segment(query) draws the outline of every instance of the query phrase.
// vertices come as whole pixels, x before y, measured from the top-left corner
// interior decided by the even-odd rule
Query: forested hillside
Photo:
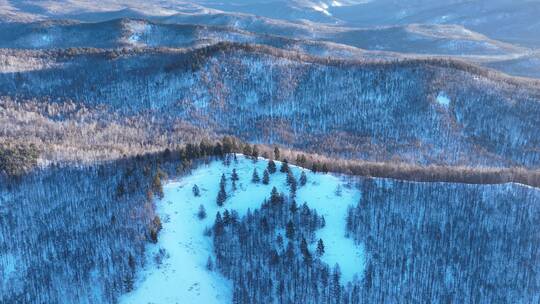
[[[155,212],[155,201],[163,196],[163,185],[169,176],[179,176],[200,160],[192,161],[193,157],[203,157],[222,154],[221,146],[207,146],[206,150],[197,149],[196,155],[184,150],[152,154],[81,167],[77,166],[54,166],[40,170],[36,169],[19,177],[0,175],[0,303],[115,303],[120,295],[133,289],[136,270],[143,266],[146,243],[156,242],[162,222]]]
[[[159,47],[178,48],[187,48],[202,47],[225,41],[232,42],[258,44],[302,52],[316,56],[330,56],[340,58],[397,58],[397,54],[370,52],[351,46],[329,41],[310,40],[305,37],[295,37],[247,31],[241,28],[217,26],[206,24],[165,23],[153,22],[142,19],[129,19],[117,19],[96,23],[82,23],[71,21],[50,21],[30,23],[0,23],[0,49],[3,57],[9,58],[10,54],[9,50],[17,49],[32,50],[43,50],[77,48],[94,48],[109,49]]]
[[[540,218],[540,193],[537,189],[513,184],[492,186],[437,183],[417,183],[386,179],[359,179],[356,190],[363,194],[356,206],[350,206],[344,223],[347,236],[366,248],[366,265],[328,265],[323,259],[325,252],[332,248],[327,239],[318,241],[315,234],[325,226],[325,221],[312,206],[321,206],[308,200],[301,206],[296,204],[296,184],[292,181],[288,195],[273,191],[258,209],[239,217],[232,202],[230,209],[216,215],[212,232],[216,257],[216,267],[234,283],[233,303],[391,303],[414,302],[449,303],[533,303],[538,301],[540,257],[535,246],[540,240],[540,235],[533,226]],[[352,267],[365,269],[357,276],[342,280],[342,267]],[[328,206],[336,199],[338,205],[347,201],[339,197],[343,189],[336,187],[336,197],[326,196]],[[328,185],[314,183],[316,190],[311,191],[323,193]]]
[[[540,237],[533,227],[540,213],[537,207],[540,200],[538,189],[519,185],[472,185],[445,183],[421,183],[382,179],[357,179],[358,187],[347,189],[333,185],[324,175],[326,163],[319,178],[313,173],[304,174],[278,163],[273,170],[271,163],[243,160],[239,179],[229,173],[238,166],[227,156],[225,181],[219,181],[220,171],[199,178],[206,180],[215,176],[215,187],[202,198],[213,197],[205,205],[220,206],[221,213],[215,218],[205,212],[215,222],[211,232],[216,256],[215,267],[233,282],[235,300],[239,303],[253,303],[289,301],[308,303],[361,303],[366,299],[376,302],[410,300],[458,303],[470,301],[481,303],[505,302],[528,303],[537,301],[539,257],[535,250]],[[189,169],[195,158],[221,154],[239,147],[224,139],[223,144],[190,146],[186,149],[85,167],[53,167],[16,177],[3,177],[0,198],[1,228],[2,301],[22,303],[40,301],[55,303],[68,299],[79,303],[112,302],[137,287],[135,277],[146,262],[145,255],[147,244],[157,242],[162,225],[153,205],[163,196],[162,184]],[[325,252],[336,252],[334,235],[319,246],[317,236],[330,223],[330,217],[337,209],[330,204],[344,204],[343,191],[357,191],[362,194],[357,206],[350,205],[347,217],[343,217],[343,230],[347,237],[365,247],[365,271],[344,281],[340,266],[326,264]],[[262,202],[253,201],[258,195],[244,196],[242,204],[233,198],[258,185],[270,182],[283,187],[281,193],[274,190],[262,194],[268,198]],[[222,182],[227,196],[214,198]],[[193,195],[209,190],[202,184]],[[84,288],[67,288],[66,281]],[[252,210],[240,218],[235,210],[245,213],[252,206]],[[251,178],[245,178],[251,167],[255,168]],[[335,222],[330,229],[340,231]],[[197,217],[200,212],[187,215]],[[250,148],[256,156],[256,147]],[[276,148],[274,156],[281,154]]]
[[[528,0],[459,0],[226,0],[116,0],[0,1],[0,304],[103,304],[226,304],[498,303],[527,304],[540,302],[540,81],[539,76],[540,40],[535,34],[540,6]]]
[[[540,256],[536,245],[540,240],[540,235],[535,225],[540,219],[540,190],[513,184],[478,186],[442,183],[414,183],[391,180],[379,180],[365,179],[361,184],[362,198],[356,207],[349,209],[347,228],[352,238],[365,244],[368,257],[361,299],[370,303],[383,302],[481,303],[534,303],[540,301]]]
[[[25,51],[30,55],[45,59],[49,68],[0,74],[0,93],[24,102],[22,98],[49,98],[53,102],[72,99],[77,104],[103,107],[121,116],[150,114],[153,122],[162,122],[165,126],[178,120],[220,134],[232,134],[248,141],[285,144],[294,147],[333,155],[383,161],[398,160],[421,164],[441,164],[483,166],[521,166],[538,167],[540,160],[540,139],[534,127],[539,125],[540,95],[534,82],[511,79],[463,63],[445,60],[410,60],[395,62],[361,62],[319,59],[300,54],[263,47],[229,44],[220,44],[198,50],[127,50],[107,51],[87,49],[71,49],[46,53]]]
[[[141,264],[145,243],[150,240],[151,221],[154,217],[152,200],[147,195],[151,179],[147,174],[155,174],[148,166],[144,175],[144,162],[133,161],[86,168],[53,168],[33,173],[16,181],[2,179],[0,193],[0,271],[2,279],[0,286],[0,303],[111,303],[128,288],[126,280],[132,280],[135,268]]]

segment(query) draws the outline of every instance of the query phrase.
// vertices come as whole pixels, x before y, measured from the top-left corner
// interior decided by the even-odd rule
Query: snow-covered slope
[[[538,32],[540,25],[537,17],[540,12],[540,2],[533,0],[496,0],[490,1],[476,0],[470,1],[464,0],[444,1],[422,0],[409,1],[391,0],[373,0],[362,4],[345,7],[333,7],[329,10],[333,17],[349,25],[365,26],[389,25],[418,23],[431,24],[458,24],[493,38],[513,43],[517,43],[531,47],[538,47],[540,43]]]
[[[297,39],[302,37],[271,35],[265,32],[249,32],[240,27],[235,27],[200,23],[184,24],[156,22],[140,19],[117,19],[109,21],[94,23],[84,23],[68,21],[49,21],[30,23],[0,23],[0,48],[11,49],[23,49],[42,50],[76,48],[95,48],[106,49],[129,48],[183,48],[200,47],[226,41],[244,43],[259,44],[306,53],[316,56],[328,56],[340,58],[396,58],[397,54],[377,52],[369,52],[358,48],[329,41],[317,40]]]
[[[259,208],[264,199],[269,197],[273,186],[282,192],[287,193],[286,174],[278,172],[271,175],[269,185],[251,183],[252,173],[255,167],[261,176],[268,162],[261,158],[255,163],[251,160],[238,155],[238,162],[232,161],[229,166],[219,161],[215,161],[194,170],[190,175],[169,183],[164,187],[165,197],[157,203],[157,211],[162,219],[163,227],[157,245],[151,245],[147,253],[147,266],[140,274],[134,290],[122,299],[122,303],[230,303],[232,295],[231,283],[220,275],[217,270],[212,272],[206,269],[207,258],[214,255],[212,244],[212,238],[204,235],[205,228],[213,226],[216,213],[225,209],[237,211],[242,218],[249,209],[254,210]],[[315,210],[327,220],[325,227],[317,231],[317,241],[320,237],[324,241],[326,251],[321,260],[332,266],[339,264],[342,271],[342,284],[351,281],[355,275],[362,276],[364,268],[364,254],[362,245],[355,245],[352,239],[345,237],[347,208],[358,203],[361,193],[347,177],[312,172],[298,167],[289,166],[294,175],[298,178],[302,170],[307,173],[307,185],[298,189],[296,200],[301,204],[306,202],[309,207]],[[227,189],[229,197],[222,208],[217,206],[216,199],[219,189],[219,181],[223,173],[229,178],[234,168],[239,176],[236,192],[232,189],[229,181]],[[201,204],[205,207],[207,215],[202,221],[196,216]],[[200,197],[195,197],[192,192],[193,185],[198,185],[201,192]],[[315,249],[316,243],[309,246]],[[162,257],[162,262],[157,262]]]
[[[179,13],[161,20],[167,23],[186,23],[225,26],[257,33],[277,35],[297,39],[328,41],[369,50],[383,50],[387,51],[436,55],[440,54],[449,55],[482,55],[487,56],[500,55],[523,54],[527,49],[491,39],[483,35],[467,29],[460,25],[414,24],[367,27],[354,27],[339,25],[323,24],[306,21],[295,22],[250,15],[229,13],[195,14],[187,14]]]
[[[529,50],[493,40],[459,26],[414,25],[371,28],[354,28],[323,26],[312,24],[301,24],[245,15],[208,15],[178,14],[172,17],[153,22],[141,19],[117,19],[109,21],[93,23],[84,23],[69,21],[48,21],[32,23],[0,23],[0,48],[41,49],[80,47],[110,48],[127,47],[195,47],[225,41],[261,44],[287,49],[292,49],[315,55],[329,55],[340,58],[343,52],[348,52],[350,57],[361,57],[368,51],[380,51],[430,55],[483,56],[485,60],[493,56],[515,56],[524,54]],[[398,57],[398,54],[386,53],[387,57]]]
[[[532,82],[513,80],[460,62],[427,60],[395,62],[364,62],[328,60],[266,47],[234,44],[222,44],[196,50],[180,50],[142,49],[106,51],[99,50],[49,51],[47,55],[49,68],[17,73],[0,73],[0,94],[15,97],[69,99],[81,104],[107,107],[112,111],[140,115],[146,111],[153,111],[154,120],[167,124],[183,121],[204,129],[236,136],[249,141],[279,143],[313,151],[379,161],[396,160],[426,164],[497,165],[525,165],[538,166],[540,159],[537,143],[540,139],[536,130],[539,107],[538,87]],[[442,108],[436,101],[436,96],[443,91],[452,102],[448,108]],[[44,53],[26,51],[18,54],[30,58]]]
[[[0,21],[26,21],[65,18],[88,21],[100,21],[126,17],[165,17],[180,13],[196,14],[205,13],[243,13],[296,22],[306,20],[319,23],[368,27],[375,26],[402,25],[414,23],[435,24],[458,24],[480,32],[491,37],[509,42],[515,42],[534,47],[539,47],[540,43],[537,33],[540,26],[537,18],[540,8],[538,1],[530,0],[499,0],[486,2],[482,0],[470,1],[461,0],[445,1],[418,0],[414,1],[382,0],[252,0],[233,0],[229,1],[201,0],[186,1],[170,0],[151,2],[140,0],[127,1],[115,0],[100,1],[99,5],[87,0],[67,1],[41,1],[37,0],[17,1],[0,1]]]
[[[127,1],[108,0],[95,7],[88,1],[51,2],[35,1],[12,1],[0,4],[0,21],[33,21],[70,20],[61,25],[57,21],[31,24],[0,23],[0,47],[42,49],[76,47],[182,47],[206,45],[221,41],[230,41],[262,44],[309,53],[318,56],[346,57],[397,58],[401,56],[457,56],[468,61],[492,67],[519,76],[538,77],[536,71],[540,64],[533,60],[528,60],[526,69],[516,69],[514,59],[530,55],[530,48],[540,45],[534,33],[538,26],[537,22],[527,22],[535,12],[540,12],[540,7],[531,3],[521,3],[515,8],[508,5],[507,0],[498,0],[494,8],[487,9],[474,3],[469,4],[454,0],[446,6],[439,3],[428,3],[421,1],[403,4],[388,0],[360,1],[312,1],[308,0],[246,1],[238,0],[225,2],[209,0],[189,1],[162,1],[150,5],[144,1]],[[133,20],[119,25],[109,21],[121,18],[132,18],[148,20],[152,22]],[[226,29],[191,27],[185,24],[226,27]],[[497,30],[501,25],[505,32],[501,36]],[[503,26],[499,20],[513,20]],[[71,20],[90,23],[78,24]],[[504,42],[493,39],[502,37]],[[270,35],[280,37],[264,37]]]

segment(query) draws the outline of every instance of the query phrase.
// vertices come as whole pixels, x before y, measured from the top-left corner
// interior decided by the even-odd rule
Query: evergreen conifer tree
[[[292,198],[296,197],[297,186],[296,179],[294,179],[294,176],[291,180],[290,187],[290,197],[292,197]]]
[[[325,249],[324,244],[322,239],[319,239],[318,244],[317,242],[317,246],[316,253],[317,251],[317,256],[321,257],[325,253]]]
[[[288,186],[289,186],[294,182],[296,182],[296,180],[292,172],[291,171],[287,171],[287,175],[286,180]]]
[[[291,203],[290,210],[292,214],[293,212],[293,214],[297,212],[298,208],[296,201],[293,198]]]
[[[203,205],[202,204],[199,206],[199,210],[197,214],[198,218],[202,220],[202,219],[206,218],[206,211]]]
[[[275,187],[273,187],[271,193],[270,202],[275,205],[280,203],[282,199],[281,196],[277,190],[277,188]]]
[[[280,172],[285,173],[289,172],[289,168],[287,159],[284,159],[281,166],[280,171]]]
[[[304,170],[303,172],[302,170],[301,174],[299,182],[300,180],[300,186],[302,187],[306,185],[307,181],[307,176]]]
[[[307,243],[304,237],[302,237],[302,240],[300,246],[300,250],[302,254],[303,258],[304,261],[306,265],[311,265],[312,260],[312,256],[307,245]]]
[[[267,169],[266,168],[263,174],[263,178],[262,180],[263,184],[268,185],[269,183],[269,173]]]
[[[227,194],[225,189],[226,181],[225,174],[222,174],[222,176],[220,182],[220,189],[218,193],[216,201],[218,205],[218,206],[222,207],[227,198]]]
[[[223,220],[219,211],[216,213],[216,217],[214,223],[214,236],[218,236],[222,234],[224,229],[224,225]]]
[[[268,172],[271,174],[275,173],[277,169],[276,170],[276,165],[274,161],[273,160],[269,160],[267,168]]]
[[[239,177],[235,168],[234,168],[231,175],[232,185],[233,190],[234,192],[237,188],[236,182],[239,180]]]
[[[195,197],[199,197],[200,195],[200,190],[197,184],[195,184],[192,189],[193,194]]]
[[[286,237],[291,240],[293,239],[295,234],[295,230],[293,222],[290,219],[286,226]]]
[[[260,182],[260,178],[258,174],[257,169],[255,168],[252,175],[252,182],[254,183],[258,183]]]

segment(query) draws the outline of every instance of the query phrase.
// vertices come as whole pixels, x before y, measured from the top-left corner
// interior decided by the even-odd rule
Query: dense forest
[[[326,225],[324,219],[305,202],[295,202],[295,191],[305,183],[305,177],[287,178],[289,192],[272,191],[261,207],[240,218],[231,205],[226,212],[217,214],[211,233],[217,258],[207,266],[220,272],[234,282],[234,303],[354,303],[423,301],[452,303],[477,302],[531,303],[538,300],[540,257],[535,249],[540,237],[533,227],[540,215],[537,205],[540,200],[537,189],[513,184],[495,185],[475,185],[444,183],[421,183],[382,179],[359,178],[357,186],[363,195],[358,205],[350,207],[346,225],[350,238],[365,245],[368,255],[366,272],[349,283],[341,281],[339,265],[328,265],[321,261],[325,248],[323,241],[315,238],[315,232]],[[241,149],[252,157],[262,155],[278,159],[288,155],[276,148],[270,153],[262,147],[244,145],[231,137],[212,144],[189,145],[182,149],[88,166],[52,167],[34,170],[19,176],[2,176],[0,202],[2,243],[0,247],[3,281],[1,287],[2,301],[26,303],[35,301],[56,302],[67,299],[82,303],[98,301],[113,302],[122,294],[132,290],[136,271],[143,266],[145,245],[158,239],[161,222],[155,213],[154,199],[162,196],[162,180],[183,174],[202,160]],[[252,182],[266,182],[268,172],[253,173]],[[86,288],[66,289],[62,282],[75,282]],[[331,162],[313,168],[324,173],[333,167]],[[287,175],[287,166],[267,168]]]
[[[186,149],[145,155],[85,166],[60,166],[54,165],[15,176],[0,174],[0,297],[0,303],[115,303],[119,295],[129,291],[133,288],[135,273],[143,264],[145,244],[156,242],[162,222],[155,212],[155,201],[163,196],[162,184],[170,177],[185,174],[190,168],[208,157],[221,156],[223,152],[221,144],[190,146]]]
[[[362,293],[362,300],[367,303],[396,302],[470,303],[537,303],[540,299],[540,254],[536,246],[540,241],[540,234],[535,225],[540,219],[540,193],[537,189],[514,185],[478,186],[442,183],[417,183],[380,179],[366,179],[361,182],[362,198],[358,205],[350,209],[347,220],[347,228],[352,238],[365,244],[369,257]]]
[[[42,52],[30,52],[28,56],[44,64],[46,68],[30,68],[16,72],[7,72],[0,75],[1,104],[7,111],[2,121],[21,125],[7,134],[11,140],[32,139],[38,129],[53,128],[58,124],[87,127],[87,117],[104,124],[104,128],[126,128],[126,134],[142,133],[147,142],[170,145],[201,130],[210,136],[234,135],[246,141],[285,145],[290,147],[337,157],[356,158],[372,161],[399,161],[416,164],[515,167],[538,167],[540,160],[538,135],[535,131],[540,113],[538,88],[534,82],[509,78],[459,61],[447,60],[355,61],[323,59],[267,47],[226,43],[195,50],[150,49],[140,50],[65,49]],[[87,110],[67,121],[55,119],[54,112],[33,111],[25,107],[33,98],[52,106],[68,102]],[[438,96],[448,97],[449,105],[438,103]],[[98,112],[108,112],[107,119],[99,119]],[[91,141],[107,141],[108,137],[104,136]],[[69,74],[69,81],[57,81]],[[160,134],[173,134],[167,138]]]
[[[0,175],[11,176],[16,176],[21,174],[30,170],[37,165],[37,160],[39,156],[39,152],[36,147],[32,144],[28,145],[14,145],[4,144],[0,143]]]
[[[249,213],[243,218],[239,219],[235,212],[226,210],[223,214],[217,213],[213,229],[213,237],[216,254],[216,268],[233,281],[234,285],[233,303],[340,303],[339,294],[341,289],[339,267],[331,269],[319,259],[324,253],[324,244],[319,245],[319,249],[312,250],[309,245],[315,242],[315,231],[324,225],[324,219],[306,205],[298,206],[293,199],[287,199],[283,194],[273,191],[259,209]]]

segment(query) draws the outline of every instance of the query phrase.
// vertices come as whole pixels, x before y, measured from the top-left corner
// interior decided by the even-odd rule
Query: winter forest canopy
[[[540,75],[539,2],[526,0],[466,1],[383,0],[357,1],[266,0],[120,1],[24,1],[0,2],[0,303],[163,303],[328,304],[395,303],[540,303],[540,171]]]

